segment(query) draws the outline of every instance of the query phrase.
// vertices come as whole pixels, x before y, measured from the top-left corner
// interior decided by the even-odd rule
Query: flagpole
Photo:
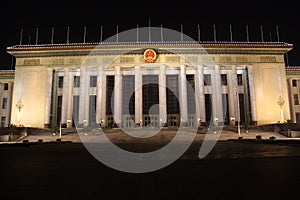
[[[217,41],[216,36],[216,27],[214,23],[213,27],[214,31],[214,41],[216,42]]]
[[[139,28],[137,23],[137,33],[136,31],[137,37],[136,36],[137,39],[137,44],[139,41]]]
[[[83,39],[83,43],[86,43],[86,26],[84,26],[84,32]]]
[[[37,46],[38,40],[38,28],[37,26],[36,33],[36,39],[35,43]]]
[[[231,43],[233,41],[232,34],[232,25],[230,23],[230,37]]]
[[[69,25],[67,28],[67,45],[69,42]]]
[[[151,42],[151,19],[149,17],[149,42]]]
[[[51,34],[51,44],[55,43],[54,42],[54,27],[52,27]]]
[[[202,41],[201,40],[200,35],[201,37],[200,32],[200,25],[198,23],[197,27],[198,31],[198,42]]]
[[[279,37],[279,29],[277,24],[276,28],[277,36],[277,41],[280,42]]]
[[[23,28],[21,28],[20,32],[20,36],[19,45],[22,45],[23,33]]]
[[[161,42],[163,42],[163,28],[161,23]]]
[[[118,36],[118,24],[116,27],[117,30],[116,39],[117,44],[119,39]]]
[[[183,25],[181,23],[181,41],[183,41]]]
[[[103,32],[102,34],[103,30],[103,26],[101,24],[100,31],[100,42],[102,42],[103,38]]]
[[[261,39],[263,43],[264,41],[263,32],[263,28],[261,24],[260,28],[261,30]]]
[[[246,32],[247,42],[249,42],[249,31],[248,33],[249,29],[248,31],[248,25],[246,25]]]

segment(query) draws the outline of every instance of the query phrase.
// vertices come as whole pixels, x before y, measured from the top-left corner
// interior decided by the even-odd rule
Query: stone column
[[[67,123],[67,116],[68,104],[69,92],[68,94],[69,86],[69,68],[65,68],[64,70],[63,87],[62,101],[62,105],[61,122],[62,126],[65,127]]]
[[[120,127],[122,122],[122,79],[120,70],[120,66],[115,66],[115,74],[114,91],[114,108],[113,112],[114,118],[115,123]]]
[[[3,106],[3,97],[4,89],[3,91],[4,84],[0,82],[0,112],[3,113],[2,104]]]
[[[291,112],[291,120],[296,123],[297,122],[296,119],[297,121],[295,114],[294,98],[293,93],[292,78],[289,78],[288,81],[288,88],[289,100]],[[297,82],[297,88],[298,86],[298,80]],[[286,103],[288,103],[287,101]]]
[[[13,90],[13,84],[14,84],[13,82],[9,82],[8,85],[8,106],[9,110],[8,111],[10,112],[7,112],[7,122],[6,126],[10,125],[11,123],[11,116],[12,106]]]
[[[214,100],[213,107],[214,119],[215,125],[218,125],[219,123],[223,123],[223,111],[222,100],[221,85],[220,68],[220,66],[219,65],[215,65],[215,76],[214,91],[213,89],[214,93],[213,102]]]
[[[102,107],[103,91],[103,80],[102,78],[104,74],[103,73],[103,68],[99,66],[97,68],[97,89],[96,106],[96,123],[99,124],[103,125],[102,123],[104,119],[102,119]]]
[[[180,96],[180,112],[181,116],[180,118],[182,127],[183,126],[187,126],[188,122],[188,113],[187,96],[187,90],[186,73],[186,65],[180,65]]]
[[[253,66],[251,65],[249,66],[248,67],[248,76],[250,97],[251,110],[252,116],[251,115],[252,119],[252,122],[255,124],[257,124],[257,116],[256,103],[255,90],[255,86],[253,78]]]
[[[167,122],[167,117],[166,96],[166,67],[165,65],[161,65],[160,67],[159,82],[159,116],[160,126],[164,126]]]
[[[235,125],[235,121],[236,123],[238,119],[237,104],[237,91],[238,93],[237,86],[237,68],[234,64],[232,67],[231,65],[231,81],[229,81],[229,98],[229,107],[230,117],[232,117],[234,118],[233,122],[231,119],[231,125]]]
[[[142,126],[142,92],[142,77],[140,69],[140,66],[135,66],[135,124],[138,125]]]
[[[102,83],[102,96],[101,111],[100,116],[101,114],[101,119],[99,120],[102,120],[103,124],[104,127],[107,124],[106,119],[106,79],[107,81],[105,71],[103,68]],[[100,85],[99,88],[101,88]]]
[[[67,110],[67,128],[73,127],[72,126],[73,110],[73,86],[74,78],[73,80],[74,75],[70,72],[69,73],[68,89],[68,93]]]
[[[52,86],[52,82],[53,76],[52,78],[53,70],[53,69],[49,67],[47,69],[47,91],[45,105],[45,112],[44,125],[45,127],[49,127],[50,123],[50,117],[51,101]]]
[[[195,90],[196,96],[196,114],[198,119],[197,120],[199,124],[197,125],[201,125],[201,122],[205,122],[206,121],[205,110],[205,101],[204,86],[203,69],[203,65],[198,65],[197,68],[197,76],[195,80],[196,80],[196,88],[195,86],[196,92]]]
[[[80,69],[80,89],[79,106],[79,110],[78,123],[80,127],[85,125],[87,121],[86,116],[86,109],[85,109],[87,101],[86,103],[86,99],[86,67],[81,66]]]

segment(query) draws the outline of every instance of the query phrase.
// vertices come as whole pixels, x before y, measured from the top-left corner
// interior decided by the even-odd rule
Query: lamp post
[[[21,123],[21,111],[24,106],[21,99],[19,99],[16,105],[18,112],[18,124],[20,127]]]
[[[283,123],[284,121],[283,108],[283,104],[284,106],[285,102],[282,96],[279,96],[277,103],[280,107],[280,123]]]

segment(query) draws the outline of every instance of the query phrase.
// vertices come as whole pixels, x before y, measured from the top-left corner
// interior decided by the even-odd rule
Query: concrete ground
[[[137,135],[143,135],[144,139],[136,138],[126,135],[127,129],[115,129],[103,130],[97,129],[92,132],[95,133],[105,133],[108,138],[114,142],[142,142],[146,140],[148,142],[163,142],[170,141],[174,137],[178,130],[176,129],[159,129],[143,128],[129,129]],[[43,142],[47,142],[56,141],[58,138],[62,141],[70,141],[76,143],[81,143],[81,141],[77,131],[75,128],[65,128],[61,130],[61,135],[59,132],[54,134],[54,133],[50,131],[40,130],[22,137],[14,141],[8,142],[0,142],[0,144],[7,143],[22,143],[24,139],[30,142],[37,142],[41,139]],[[222,130],[222,131],[215,133],[211,130],[209,134],[217,134],[218,141],[224,141],[233,139],[237,139],[240,135],[244,139],[256,139],[256,136],[260,135],[262,139],[268,139],[273,136],[278,140],[300,140],[300,138],[289,138],[277,132],[267,132],[259,130],[250,130],[247,132],[241,130],[239,135],[237,129],[236,131],[226,130]],[[194,141],[202,141],[207,134],[198,131]],[[197,131],[193,129],[183,128],[179,130],[187,133]],[[152,137],[147,137],[147,134],[152,134]]]
[[[229,132],[223,132],[219,137],[223,140],[218,141],[216,145],[206,159],[200,159],[194,156],[199,150],[199,143],[194,143],[184,156],[168,166],[157,171],[146,173],[125,173],[111,168],[96,160],[84,147],[83,143],[48,143],[32,145],[0,145],[0,156],[1,162],[0,166],[1,176],[0,182],[1,200],[20,199],[42,200],[65,199],[91,200],[98,199],[149,199],[153,200],[180,199],[270,199],[296,199],[300,191],[300,143],[291,144],[283,143],[241,142],[237,140],[224,140],[237,137],[237,133]],[[116,130],[111,130],[106,133],[111,138],[118,136],[118,140],[113,140],[120,143],[125,142],[124,146],[138,148],[130,143],[135,140],[128,140],[128,136]],[[47,140],[54,140],[58,137],[44,134],[44,138],[42,135],[26,137],[33,142],[40,138]],[[78,141],[77,135],[69,130],[68,134],[64,133],[61,139]],[[159,138],[167,141],[175,131],[169,131],[158,137],[153,137],[157,142]],[[259,133],[264,137],[279,136],[273,133]],[[253,138],[257,133],[250,132],[245,137]],[[205,134],[198,134],[196,140],[203,138]],[[143,149],[148,146],[140,145]]]

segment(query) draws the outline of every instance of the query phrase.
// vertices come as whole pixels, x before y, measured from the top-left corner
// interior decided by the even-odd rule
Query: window
[[[80,76],[74,76],[74,87],[80,87]]]
[[[4,90],[8,90],[8,83],[4,83]]]
[[[227,85],[227,74],[221,74],[221,85]]]
[[[3,98],[2,105],[2,109],[6,109],[7,107],[7,98]]]
[[[299,103],[298,94],[294,94],[294,105],[299,105]]]
[[[204,74],[204,85],[208,85],[206,86],[211,85],[211,75],[209,74]]]
[[[63,88],[63,79],[64,77],[63,76],[59,76],[58,79],[58,88]]]
[[[6,123],[6,118],[7,117],[3,116],[1,118],[1,127],[5,127]]]
[[[90,87],[96,87],[97,85],[97,76],[90,76]]]
[[[243,85],[243,79],[242,74],[237,74],[237,81],[238,85]]]
[[[297,80],[293,79],[292,82],[292,86],[295,87],[297,86]]]

